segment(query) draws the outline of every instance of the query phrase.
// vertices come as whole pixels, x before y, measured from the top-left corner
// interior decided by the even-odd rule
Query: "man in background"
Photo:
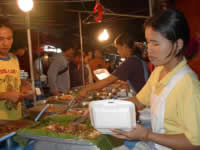
[[[73,60],[70,64],[70,68],[69,70],[70,74],[71,88],[80,86],[84,85],[83,82],[82,68],[81,53],[78,51],[77,51],[74,53]],[[88,83],[88,70],[84,65],[84,78],[85,83]]]
[[[95,58],[90,61],[89,63],[93,76],[93,78],[96,82],[98,80],[94,74],[93,71],[97,69],[103,68],[107,68],[105,67],[107,66],[103,58],[102,53],[100,50],[95,50],[94,54]]]
[[[68,42],[67,44],[66,42],[62,49],[63,52],[59,54],[57,54],[52,58],[52,62],[50,66],[47,74],[48,76],[48,86],[49,84],[51,94],[56,95],[58,95],[67,91],[70,89],[70,83],[69,66],[69,62],[71,61],[73,54],[73,44]]]

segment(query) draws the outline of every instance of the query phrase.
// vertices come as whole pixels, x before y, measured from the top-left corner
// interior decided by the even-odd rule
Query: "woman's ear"
[[[176,42],[177,54],[181,51],[184,46],[184,41],[182,39],[178,39]]]

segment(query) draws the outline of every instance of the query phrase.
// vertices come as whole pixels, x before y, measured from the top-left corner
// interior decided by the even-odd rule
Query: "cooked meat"
[[[63,126],[57,123],[53,123],[55,124],[51,124],[45,127],[44,128],[44,129],[52,131],[58,133],[62,133],[71,134],[77,136],[79,136],[85,139],[93,139],[100,135],[100,133],[94,129],[85,124],[79,124],[75,126],[72,125],[72,123],[70,123],[65,126]]]
[[[62,95],[64,96],[60,96],[59,99],[62,100],[73,100],[74,98],[74,96],[70,95]]]

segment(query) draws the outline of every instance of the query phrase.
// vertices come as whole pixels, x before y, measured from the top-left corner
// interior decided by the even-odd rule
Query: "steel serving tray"
[[[69,150],[67,149],[74,150],[100,150],[97,146],[90,142],[82,140],[78,140],[68,139],[59,138],[46,136],[41,136],[37,135],[27,134],[18,133],[16,134],[22,137],[34,140],[36,140],[33,150],[39,150],[44,149],[53,150],[57,149],[62,150]]]

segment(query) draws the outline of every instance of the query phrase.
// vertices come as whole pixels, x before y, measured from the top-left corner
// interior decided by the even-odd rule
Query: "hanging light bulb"
[[[30,11],[33,7],[33,0],[18,0],[17,3],[18,3],[18,7],[23,11],[26,12]]]
[[[105,28],[104,31],[100,34],[99,39],[101,41],[103,41],[108,40],[109,36],[107,30]]]

